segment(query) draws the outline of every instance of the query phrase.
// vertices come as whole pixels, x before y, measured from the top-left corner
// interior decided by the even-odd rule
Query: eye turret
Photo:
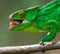
[[[25,15],[25,11],[24,10],[20,10],[18,14],[22,19]]]

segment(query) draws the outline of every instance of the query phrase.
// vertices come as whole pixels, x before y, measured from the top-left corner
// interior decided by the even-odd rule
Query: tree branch
[[[40,44],[29,45],[21,46],[12,46],[0,47],[0,54],[13,54],[13,53],[17,54],[21,53],[19,54],[24,53],[29,53],[40,52],[44,50],[47,51],[47,50],[51,50],[60,49],[60,41],[56,41],[58,42],[43,42],[45,43],[40,45]]]

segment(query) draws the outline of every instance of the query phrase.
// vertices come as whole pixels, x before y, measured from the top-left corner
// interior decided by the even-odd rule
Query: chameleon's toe
[[[43,46],[45,45],[44,42],[40,41],[39,44]],[[42,53],[45,53],[45,50],[42,50]]]
[[[39,44],[44,46],[45,45],[44,42],[40,41]]]

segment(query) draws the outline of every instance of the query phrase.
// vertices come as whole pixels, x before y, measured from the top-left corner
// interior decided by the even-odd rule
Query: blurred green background
[[[11,13],[17,10],[23,9],[27,9],[26,8],[38,5],[41,7],[50,1],[52,0],[0,0],[0,46],[11,46],[15,45],[13,46],[20,45],[24,45],[35,44],[39,42],[40,40],[46,33],[32,34],[34,33],[27,33],[19,31],[11,31],[7,28],[9,28],[9,18],[8,18]],[[47,54],[52,54],[50,53],[58,54],[60,50],[55,50],[53,51],[49,51],[45,53]],[[58,32],[56,39],[55,37],[54,41],[55,41],[60,39],[59,35],[60,35]],[[40,52],[38,53],[33,53],[36,54],[40,54]],[[54,53],[55,52],[57,53]]]

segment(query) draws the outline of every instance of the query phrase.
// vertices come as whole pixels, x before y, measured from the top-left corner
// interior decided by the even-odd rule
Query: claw
[[[45,45],[44,42],[40,41],[39,44],[44,46]]]
[[[44,46],[46,44],[44,42],[40,41],[39,44]],[[45,50],[42,50],[42,53],[45,53]]]

